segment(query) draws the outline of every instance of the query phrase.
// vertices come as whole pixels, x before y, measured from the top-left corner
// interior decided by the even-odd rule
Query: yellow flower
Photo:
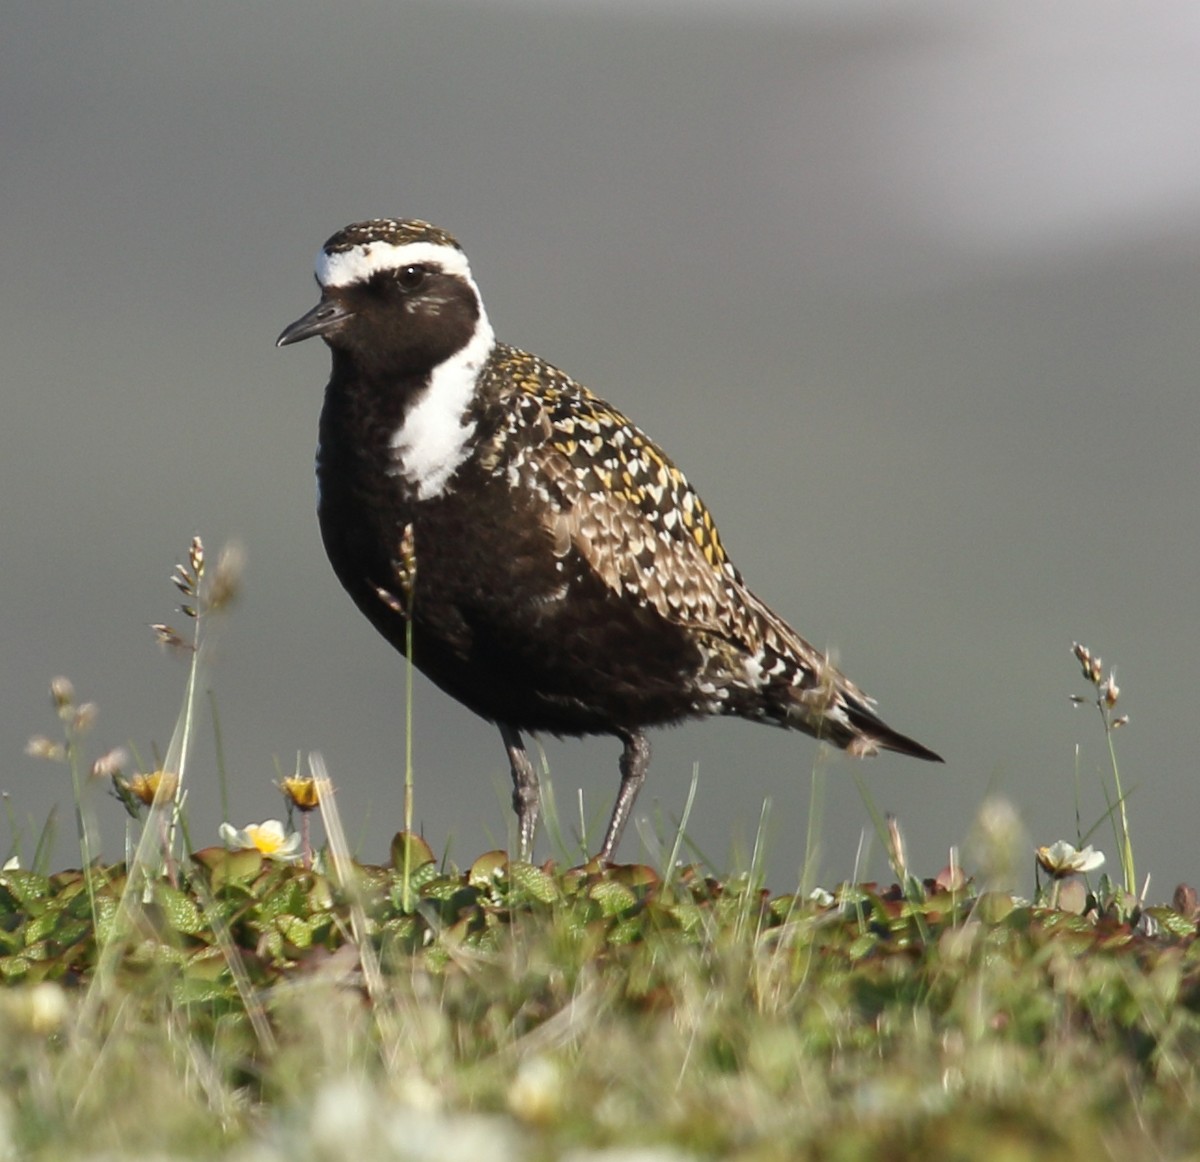
[[[319,806],[319,795],[316,778],[309,776],[301,776],[296,774],[283,777],[277,785],[288,801],[296,808],[304,812],[312,811]]]
[[[149,773],[139,773],[131,775],[128,779],[114,776],[121,788],[147,806],[151,805],[156,801],[165,802],[174,798],[178,785],[178,775],[173,772],[162,770],[157,770]]]

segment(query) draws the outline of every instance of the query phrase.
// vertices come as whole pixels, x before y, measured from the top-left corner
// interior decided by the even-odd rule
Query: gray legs
[[[624,749],[620,762],[621,784],[603,844],[597,856],[603,866],[609,864],[647,773],[650,757],[650,744],[641,731],[623,735]]]
[[[638,794],[645,780],[651,753],[649,742],[641,731],[621,735],[625,747],[620,760],[621,784],[604,840],[597,857],[603,866],[610,863]],[[512,802],[518,819],[519,855],[522,860],[531,859],[533,839],[539,807],[538,780],[533,766],[525,750],[520,731],[501,723],[499,728],[508,754],[514,786]]]
[[[537,774],[527,754],[519,731],[501,723],[499,728],[508,754],[514,786],[512,800],[513,808],[518,818],[519,858],[528,862],[532,854],[534,833],[539,809],[539,790]]]

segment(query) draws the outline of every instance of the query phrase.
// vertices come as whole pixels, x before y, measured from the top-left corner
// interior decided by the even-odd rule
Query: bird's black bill
[[[277,348],[288,345],[316,336],[323,335],[341,323],[350,313],[344,306],[332,300],[322,300],[311,310],[285,328],[276,341]]]

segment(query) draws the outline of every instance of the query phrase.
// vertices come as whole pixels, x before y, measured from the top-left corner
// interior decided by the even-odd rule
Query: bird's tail
[[[852,724],[858,738],[870,740],[880,748],[928,761],[944,762],[940,755],[887,725],[870,707],[849,703],[846,707],[846,714]],[[852,743],[847,749],[853,749]]]
[[[772,699],[786,726],[799,729],[831,743],[858,757],[866,757],[884,749],[929,761],[944,762],[940,755],[889,726],[876,714],[874,701],[839,670],[827,656],[810,645],[758,598],[748,595],[763,620],[764,639],[768,647],[782,656],[787,666],[779,676],[788,678],[785,686],[774,685]],[[780,693],[784,706],[778,706]]]

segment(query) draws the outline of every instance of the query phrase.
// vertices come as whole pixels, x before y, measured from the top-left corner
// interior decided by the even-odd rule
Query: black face
[[[351,359],[363,369],[379,369],[405,374],[427,371],[461,350],[472,338],[481,312],[474,288],[458,274],[448,273],[434,262],[426,261],[375,272],[369,279],[326,289],[319,305],[284,331],[277,342],[280,347],[320,334],[334,351]]]

